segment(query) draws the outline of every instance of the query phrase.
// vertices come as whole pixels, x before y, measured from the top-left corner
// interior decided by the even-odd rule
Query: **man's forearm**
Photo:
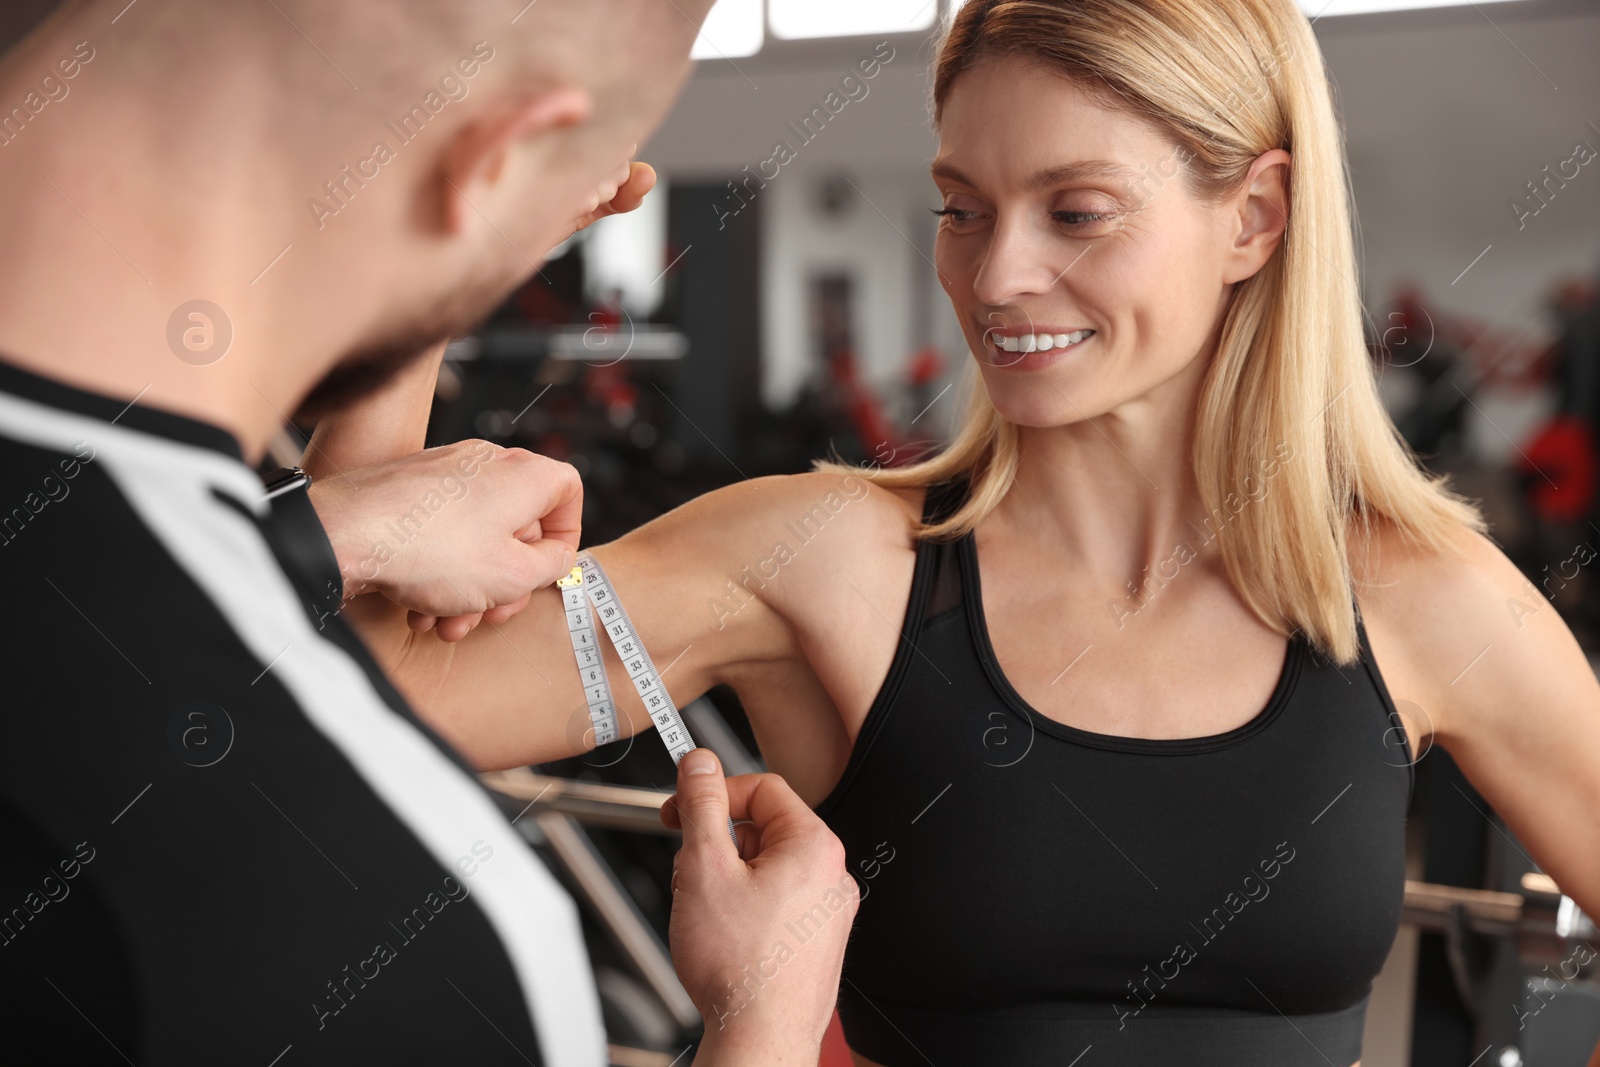
[[[351,482],[349,472],[421,451],[425,444],[432,401],[445,345],[439,345],[422,355],[377,392],[323,419],[316,427],[300,464],[314,478],[310,498],[322,519],[345,578],[347,598],[369,591],[357,565],[371,546],[358,536],[357,523],[344,507],[332,498],[348,499],[350,491],[367,487]]]

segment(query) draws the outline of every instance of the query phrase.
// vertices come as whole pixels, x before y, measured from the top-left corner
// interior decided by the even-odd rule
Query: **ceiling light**
[[[762,0],[717,0],[707,16],[691,50],[691,59],[741,58],[753,55],[761,50],[764,40]]]
[[[931,28],[938,13],[938,0],[770,0],[769,23],[775,37],[790,39],[849,36],[916,31]]]

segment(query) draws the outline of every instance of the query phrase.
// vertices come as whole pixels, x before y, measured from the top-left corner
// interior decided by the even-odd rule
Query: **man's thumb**
[[[559,540],[547,538],[527,543],[519,543],[514,550],[522,555],[520,576],[525,580],[526,590],[542,588],[567,575],[576,563],[576,554],[571,545]]]
[[[693,853],[708,849],[723,851],[732,859],[739,858],[728,832],[729,804],[726,781],[717,758],[709,749],[695,748],[686,753],[678,765],[676,805],[681,818],[684,841],[683,848]]]

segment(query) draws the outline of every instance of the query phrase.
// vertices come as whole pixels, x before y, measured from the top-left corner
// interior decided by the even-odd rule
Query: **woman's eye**
[[[1098,213],[1071,211],[1055,211],[1050,214],[1058,221],[1070,225],[1082,225],[1108,221],[1116,217],[1114,213]]]
[[[1092,226],[1113,220],[1118,217],[1117,212],[1093,212],[1062,210],[1050,212],[1050,216],[1060,223],[1071,226]],[[981,217],[982,213],[974,210],[949,207],[931,209],[933,214],[945,220],[951,225],[965,225]]]

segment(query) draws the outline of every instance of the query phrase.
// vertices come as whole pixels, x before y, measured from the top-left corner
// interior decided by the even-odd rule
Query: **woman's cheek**
[[[954,268],[952,251],[948,237],[942,232],[935,237],[934,260],[941,284],[948,292],[952,292],[954,288],[953,274]]]

